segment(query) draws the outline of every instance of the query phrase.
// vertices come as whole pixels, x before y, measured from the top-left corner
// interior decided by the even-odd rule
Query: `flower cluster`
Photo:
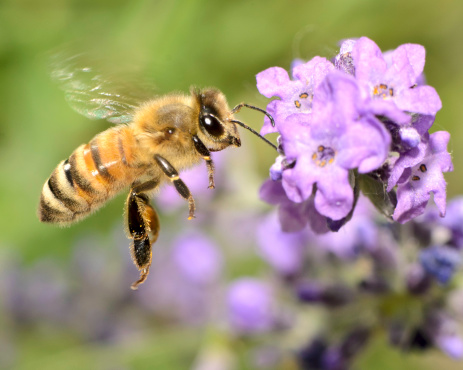
[[[392,51],[383,53],[373,41],[365,37],[355,40],[347,40],[342,43],[339,54],[330,60],[317,56],[306,63],[296,62],[292,69],[292,80],[284,69],[275,66],[257,74],[257,88],[266,98],[277,97],[268,104],[267,110],[274,117],[275,127],[267,118],[261,131],[262,135],[279,132],[280,155],[270,170],[272,180],[280,182],[285,194],[271,194],[265,188],[263,198],[272,203],[284,204],[280,209],[287,214],[292,213],[292,225],[304,226],[309,222],[316,232],[325,232],[326,226],[336,232],[351,216],[361,189],[384,214],[403,224],[423,213],[432,192],[441,216],[446,214],[446,184],[442,172],[452,171],[452,163],[447,148],[449,134],[443,131],[428,133],[441,106],[440,98],[434,88],[425,84],[424,76],[425,50],[421,45],[405,44]]]
[[[462,305],[463,293],[456,274],[461,267],[463,255],[460,234],[462,228],[463,198],[450,201],[447,218],[439,217],[439,210],[434,207],[426,210],[425,214],[404,225],[388,223],[380,217],[365,197],[361,196],[351,220],[337,233],[316,234],[308,228],[295,233],[284,232],[274,212],[270,215],[257,232],[259,253],[275,271],[285,286],[300,303],[293,319],[297,328],[303,323],[303,314],[321,315],[316,309],[323,308],[323,319],[316,330],[308,330],[309,342],[301,347],[298,353],[300,368],[325,370],[332,369],[350,369],[352,363],[372,338],[382,338],[393,346],[405,352],[437,348],[453,359],[463,359],[463,316]]]

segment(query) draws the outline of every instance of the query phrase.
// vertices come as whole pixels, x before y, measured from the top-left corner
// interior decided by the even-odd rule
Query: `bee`
[[[195,218],[195,200],[180,176],[181,171],[204,161],[208,170],[209,188],[214,189],[214,165],[211,153],[231,147],[240,147],[241,143],[237,125],[247,129],[277,150],[276,146],[248,126],[233,117],[243,106],[266,114],[274,125],[273,118],[264,110],[247,104],[241,103],[230,109],[224,94],[216,88],[191,88],[189,95],[174,93],[158,97],[139,104],[130,93],[125,95],[110,90],[112,85],[90,69],[77,67],[71,63],[55,69],[53,77],[60,83],[72,108],[91,119],[104,119],[118,124],[96,135],[89,143],[80,145],[68,158],[60,162],[43,186],[37,214],[41,222],[68,226],[87,217],[124,189],[129,188],[124,212],[127,236],[132,240],[130,250],[132,259],[140,274],[139,279],[130,286],[135,290],[147,279],[152,259],[151,246],[158,238],[160,227],[158,215],[150,202],[150,197],[160,185],[166,182],[171,183],[188,203],[189,210],[188,219]]]

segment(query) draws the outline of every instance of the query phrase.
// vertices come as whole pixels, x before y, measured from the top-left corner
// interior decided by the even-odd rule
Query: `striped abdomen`
[[[80,220],[98,208],[105,202],[131,183],[143,173],[143,169],[134,165],[134,154],[132,150],[134,146],[134,139],[129,126],[119,126],[107,130],[99,134],[88,144],[79,146],[69,158],[59,164],[43,187],[38,213],[40,221],[44,222],[68,224]]]

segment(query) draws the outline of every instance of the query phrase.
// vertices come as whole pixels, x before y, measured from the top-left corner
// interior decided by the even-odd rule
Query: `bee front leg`
[[[194,218],[195,207],[195,203],[190,191],[184,182],[180,179],[177,171],[166,159],[159,155],[155,155],[154,158],[158,165],[173,184],[180,195],[189,202],[189,215],[188,219],[190,220]]]
[[[129,194],[126,205],[127,209],[127,224],[130,236],[133,240],[131,247],[131,253],[133,261],[140,272],[140,278],[130,286],[134,291],[144,282],[148,276],[152,258],[151,245],[156,242],[159,234],[160,225],[157,213],[149,203],[149,199],[147,195],[140,192],[151,189],[157,186],[157,182],[150,181],[132,188]]]
[[[215,188],[214,177],[213,178],[214,170],[214,164],[212,160],[210,151],[207,148],[201,140],[195,135],[193,138],[194,145],[196,150],[202,157],[206,162],[207,170],[208,168],[209,180],[209,186],[210,190]]]

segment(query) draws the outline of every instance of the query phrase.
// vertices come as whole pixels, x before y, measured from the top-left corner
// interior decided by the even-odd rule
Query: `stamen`
[[[307,97],[310,96],[306,93],[302,93],[298,96],[303,99],[309,98]]]
[[[294,101],[296,108],[300,108],[301,107],[301,103],[297,100]]]
[[[326,147],[322,145],[321,145],[317,147],[317,151],[312,154],[312,159],[316,165],[322,168],[333,163],[336,153],[332,148]]]
[[[427,171],[427,168],[425,164],[421,164],[419,168],[422,173],[423,171],[423,173]]]
[[[393,88],[388,86],[388,85],[382,83],[373,87],[373,96],[376,96],[384,99],[389,98],[394,96],[394,92]]]
[[[412,180],[415,181],[419,181],[420,179],[420,177],[415,175],[415,176],[412,177]]]

